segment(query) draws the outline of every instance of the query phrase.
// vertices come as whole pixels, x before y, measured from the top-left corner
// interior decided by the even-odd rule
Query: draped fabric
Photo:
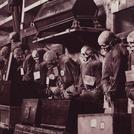
[[[65,74],[64,79],[64,83],[65,81],[66,87],[68,87],[72,85],[72,84],[77,85],[79,80],[80,72],[80,68],[79,64],[78,64],[75,62],[70,58],[64,63]]]
[[[114,97],[114,99],[121,98],[126,98],[125,87],[126,78],[125,75],[125,71],[127,70],[128,64],[128,53],[127,49],[122,45],[124,44],[117,44],[107,55],[105,61],[104,68],[102,76],[103,86],[104,92],[107,91],[108,87],[112,87],[112,91],[114,91],[115,92]],[[111,85],[112,83],[112,86]]]
[[[127,95],[130,99],[134,100],[134,82],[132,81],[130,82],[126,82],[126,89]],[[128,70],[131,71],[133,70],[134,64],[134,53],[131,53],[128,58]]]
[[[78,114],[87,114],[98,113],[102,113],[103,111],[103,95],[101,87],[96,89],[95,88],[100,85],[101,81],[102,67],[102,63],[98,60],[90,60],[86,65],[86,63],[81,65],[81,72],[82,74],[81,79],[83,80],[79,80],[79,86],[83,89],[79,89],[82,90],[84,89],[88,91],[84,94],[79,95],[81,96],[77,96],[71,99],[70,104],[69,114],[68,116],[66,128],[66,132],[68,133],[77,134],[77,118]],[[84,84],[84,77],[82,76],[88,76],[95,77],[95,84],[92,86],[88,85],[88,83],[86,84]]]

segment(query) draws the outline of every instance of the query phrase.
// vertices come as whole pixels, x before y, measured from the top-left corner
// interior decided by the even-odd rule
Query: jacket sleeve
[[[109,90],[111,85],[113,91],[118,90],[120,90],[124,92],[125,84],[126,80],[125,75],[125,71],[127,70],[128,56],[127,49],[122,47],[122,46],[117,45],[111,52],[107,58],[105,63],[104,64],[103,74],[102,78],[103,86],[104,91],[107,91],[109,87]]]
[[[95,73],[96,81],[96,87],[100,86],[102,75],[102,62],[98,61],[96,63]]]
[[[28,55],[28,56],[24,62],[23,65],[24,71],[25,73],[23,77],[23,81],[26,81],[33,80],[33,75],[34,65],[34,61],[30,55]]]
[[[105,58],[104,63],[103,61],[102,74],[102,81],[101,81],[104,93],[106,93],[110,87],[111,86],[110,82],[111,68],[111,54],[109,53]]]

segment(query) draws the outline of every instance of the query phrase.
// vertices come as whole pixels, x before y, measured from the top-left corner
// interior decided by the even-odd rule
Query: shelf
[[[38,0],[38,1],[24,8],[24,12],[26,12],[33,9],[34,8],[41,5],[42,4],[46,2],[48,2],[48,0]]]
[[[14,17],[10,16],[6,18],[1,21],[0,22],[0,26],[5,24],[6,23],[7,23],[13,20],[13,18]]]

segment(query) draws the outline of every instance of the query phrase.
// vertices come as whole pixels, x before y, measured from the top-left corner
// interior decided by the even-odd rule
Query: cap
[[[98,43],[100,46],[105,45],[109,45],[109,44],[115,37],[114,33],[110,31],[106,30],[107,31],[103,31],[99,36],[98,39]]]

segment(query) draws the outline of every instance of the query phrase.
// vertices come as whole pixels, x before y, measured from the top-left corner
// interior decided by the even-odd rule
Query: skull
[[[100,51],[103,56],[107,56],[105,55],[109,52],[110,48],[108,45],[103,45],[105,46],[101,45],[101,50]]]
[[[15,48],[13,52],[13,55],[14,57],[17,61],[18,62],[22,63],[23,59],[24,61],[24,56],[23,52],[21,48]]]
[[[112,43],[116,37],[113,32],[109,31],[105,30],[107,31],[103,31],[99,36],[98,39],[98,43],[101,49],[101,54],[105,56],[109,51],[111,49]]]
[[[57,57],[57,53],[56,55],[55,51],[51,50],[49,50],[44,54],[43,58],[44,62],[48,64],[55,64],[58,62],[57,59],[58,61]]]
[[[132,32],[128,34],[127,39],[128,45],[128,49],[130,53],[133,52],[134,52],[134,31],[132,31]]]
[[[40,62],[39,61],[39,55],[37,50],[33,50],[32,55],[33,58],[36,63]]]
[[[92,51],[90,47],[88,46],[83,46],[81,49],[81,59],[83,62],[87,62],[88,60],[92,55]]]

